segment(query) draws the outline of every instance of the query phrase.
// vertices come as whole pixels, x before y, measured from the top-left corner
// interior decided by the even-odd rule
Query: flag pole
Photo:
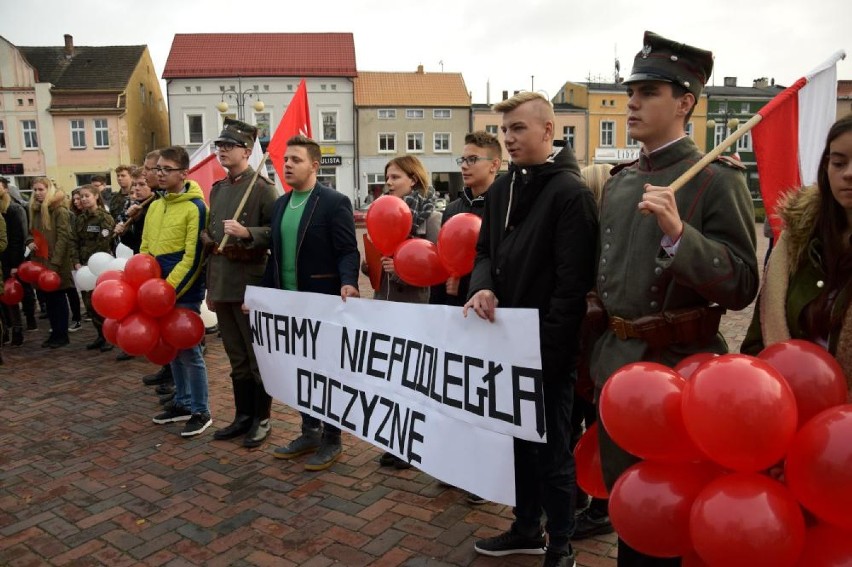
[[[265,166],[266,161],[269,155],[268,151],[262,157],[260,166],[255,171],[250,183],[245,191],[239,204],[235,212],[232,220],[237,220],[242,212],[253,189],[260,172],[260,168]],[[217,250],[221,253],[226,245],[230,235],[225,234]]]

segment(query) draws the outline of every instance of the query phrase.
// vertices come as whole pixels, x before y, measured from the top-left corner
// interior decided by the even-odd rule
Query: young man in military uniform
[[[265,177],[257,176],[248,163],[257,134],[257,128],[238,120],[226,119],[221,135],[214,141],[219,161],[229,175],[212,186],[210,197],[210,221],[204,236],[210,254],[207,272],[207,304],[216,313],[223,344],[229,359],[236,412],[232,423],[214,433],[214,439],[231,439],[244,435],[243,445],[250,448],[260,446],[270,433],[271,398],[264,389],[252,346],[248,315],[241,311],[246,286],[258,284],[265,270],[270,242],[270,224],[273,205],[277,197],[275,187]],[[235,217],[240,202],[247,191],[248,197],[241,212]],[[219,245],[226,236],[229,240],[220,252]]]
[[[643,49],[636,55],[631,75],[625,82],[628,89],[628,132],[643,144],[639,160],[615,169],[604,189],[600,215],[600,254],[596,287],[608,315],[608,327],[591,352],[591,371],[598,393],[611,374],[627,363],[652,360],[671,367],[684,357],[697,352],[727,353],[727,345],[717,329],[723,309],[741,310],[752,302],[758,289],[753,206],[738,161],[718,160],[703,169],[675,194],[668,186],[703,156],[684,129],[713,67],[712,53],[646,32]],[[621,473],[637,460],[617,446],[601,427],[601,456],[605,480],[610,488]],[[644,556],[619,540],[618,565],[680,565],[680,559],[661,559]]]

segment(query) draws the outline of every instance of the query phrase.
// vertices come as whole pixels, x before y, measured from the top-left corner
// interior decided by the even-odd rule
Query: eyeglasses
[[[216,142],[215,146],[217,150],[229,151],[235,148],[237,145],[233,143],[223,142]]]
[[[458,166],[460,166],[466,163],[471,166],[473,166],[480,161],[489,161],[491,159],[483,156],[479,156],[473,155],[475,156],[464,157],[460,157],[455,160]]]
[[[157,166],[153,168],[158,174],[167,175],[173,172],[179,171],[183,171],[183,168],[175,168],[169,167]]]

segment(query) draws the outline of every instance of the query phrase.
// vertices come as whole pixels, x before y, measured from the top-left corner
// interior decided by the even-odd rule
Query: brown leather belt
[[[630,320],[614,316],[609,317],[608,326],[621,341],[631,338],[643,340],[653,348],[660,348],[675,344],[706,343],[718,332],[721,316],[725,313],[725,309],[717,305],[666,311],[645,316]]]
[[[267,256],[267,248],[245,248],[241,246],[231,245],[226,245],[220,253],[218,246],[212,247],[212,254],[217,255],[221,255],[229,260],[237,262],[248,263],[258,262]]]

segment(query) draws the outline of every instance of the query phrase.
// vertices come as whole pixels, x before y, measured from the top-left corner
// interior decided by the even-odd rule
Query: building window
[[[694,127],[693,122],[690,122],[686,125],[685,132],[688,138],[694,138],[693,133],[694,135]]]
[[[94,122],[95,148],[106,148],[110,146],[108,124],[107,119],[95,119]]]
[[[635,147],[639,147],[640,144],[637,140],[633,139],[631,135],[630,134],[629,125],[626,129],[626,146],[631,148]]]
[[[714,135],[714,147],[720,145],[722,141],[726,138],[726,133],[727,129],[725,124],[721,124],[717,123],[715,126]]]
[[[85,125],[84,120],[70,119],[71,147],[77,149],[82,149],[86,147],[85,130]]]
[[[201,144],[204,142],[203,123],[203,115],[185,115],[186,125],[185,123],[186,131],[186,139],[188,144]]]
[[[602,121],[600,124],[600,147],[613,147],[615,143],[614,136],[614,131],[615,123],[612,121]]]
[[[317,181],[322,184],[333,189],[336,189],[336,167],[320,167],[317,174]]]
[[[378,151],[381,153],[396,153],[396,133],[379,133],[378,138]]]
[[[490,124],[485,126],[485,129],[486,133],[496,136],[498,135],[498,126],[496,125]]]
[[[139,93],[142,105],[143,104],[145,104],[146,100],[146,90],[144,84],[140,83],[139,86]]]
[[[385,177],[383,173],[374,173],[367,175],[367,181],[368,185],[385,185]]]
[[[748,102],[742,102],[741,105],[741,113],[745,114],[749,114],[750,112],[750,103]]]
[[[28,98],[28,106],[34,106],[34,99],[32,98]]]
[[[573,149],[575,141],[575,126],[563,126],[563,140],[566,142],[567,146]]]
[[[736,147],[736,151],[751,152],[752,150],[752,144],[750,131],[745,133],[742,137],[737,140]]]
[[[451,109],[433,109],[433,119],[451,119],[452,115],[451,113]]]
[[[5,150],[6,148],[5,129],[5,125],[3,121],[0,121],[0,150]]]
[[[338,140],[337,131],[337,111],[320,111],[320,121],[322,126],[321,137],[321,141],[330,142],[335,142]]]
[[[38,149],[38,139],[36,125],[36,120],[22,120],[21,123],[25,149]]]
[[[423,133],[407,133],[407,152],[412,153],[416,153],[423,152],[423,143],[424,137]]]
[[[270,141],[271,121],[271,112],[254,112],[254,123],[258,130],[258,140],[262,143],[267,143]]]
[[[396,119],[396,109],[378,109],[378,119]]]
[[[433,151],[437,153],[446,153],[451,151],[450,137],[450,133],[435,133],[433,137]]]
[[[424,109],[406,109],[406,119],[424,119]]]
[[[722,101],[718,103],[717,112],[723,114],[727,112],[727,101]]]

